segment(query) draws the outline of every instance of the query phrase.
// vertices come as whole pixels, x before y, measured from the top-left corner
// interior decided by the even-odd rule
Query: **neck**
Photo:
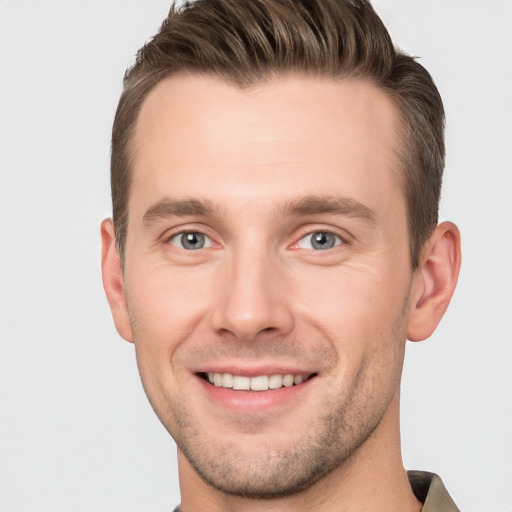
[[[200,510],[211,512],[306,512],[313,510],[317,512],[365,512],[369,510],[379,510],[379,512],[390,512],[398,510],[405,512],[420,512],[421,505],[412,492],[401,458],[399,425],[399,399],[397,393],[378,427],[349,459],[325,477],[304,491],[291,496],[265,500],[259,500],[229,495],[214,489],[204,482],[197,474],[181,451],[178,452],[180,483],[182,501],[181,512],[194,512]]]

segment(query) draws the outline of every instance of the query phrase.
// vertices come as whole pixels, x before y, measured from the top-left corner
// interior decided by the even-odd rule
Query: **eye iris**
[[[311,244],[314,249],[325,250],[334,247],[336,242],[336,238],[334,234],[330,233],[325,233],[320,232],[311,234]]]
[[[205,244],[205,238],[204,234],[191,232],[192,233],[186,233],[182,234],[181,239],[182,246],[186,249],[192,250],[201,249]]]

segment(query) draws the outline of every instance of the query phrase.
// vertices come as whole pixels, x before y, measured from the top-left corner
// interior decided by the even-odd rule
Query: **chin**
[[[175,438],[180,449],[190,465],[205,483],[221,492],[235,496],[256,499],[272,499],[289,496],[305,491],[333,471],[343,466],[368,438],[379,424],[382,416],[375,416],[368,421],[366,428],[354,429],[339,410],[313,422],[302,432],[272,440],[270,433],[234,436],[205,435],[197,431]],[[294,426],[290,426],[289,433],[294,432]]]
[[[212,460],[210,456],[204,454],[198,459],[185,451],[184,453],[191,465],[202,480],[212,487],[224,493],[235,496],[256,499],[274,499],[280,497],[290,496],[306,490],[335,468],[338,464],[327,464],[323,457],[317,457],[313,459],[306,453],[292,453],[268,451],[255,455],[241,457],[239,451],[234,450]]]

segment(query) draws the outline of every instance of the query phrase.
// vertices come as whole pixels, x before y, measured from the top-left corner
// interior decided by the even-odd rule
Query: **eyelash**
[[[298,240],[298,241],[291,245],[289,249],[302,249],[315,252],[329,251],[343,245],[347,244],[347,238],[338,233],[328,229],[321,229],[311,230],[302,234]],[[203,249],[220,245],[214,242],[214,240],[200,229],[191,228],[191,229],[175,232],[165,237],[165,243],[176,249],[188,252],[194,252]],[[305,241],[308,237],[312,237],[315,235],[327,235],[327,237],[334,237],[334,246],[323,249],[311,247],[301,247],[301,242]],[[198,249],[188,249],[183,246],[183,235],[198,235],[203,236],[205,245],[201,245]],[[171,244],[174,239],[179,239],[181,247]],[[317,243],[326,243],[319,240],[317,240]],[[311,241],[310,244],[313,245],[315,241]]]
[[[310,231],[302,236],[292,247],[295,248],[301,248],[307,250],[313,250],[316,252],[326,251],[342,245],[347,244],[344,238],[339,234],[329,230],[317,229],[319,230]],[[319,248],[315,249],[314,247],[310,248],[302,247],[300,245],[301,243],[309,238],[311,242],[310,243],[312,246],[315,242],[312,238],[316,235],[323,235],[329,237],[334,237],[334,240],[330,239],[335,243],[332,247],[324,248]],[[318,243],[325,243],[317,239],[316,242]]]
[[[203,232],[199,230],[190,229],[192,230],[184,230],[170,235],[166,237],[166,243],[173,246],[177,249],[184,250],[188,252],[192,252],[199,249],[208,248],[214,245],[213,239]],[[205,240],[203,242],[208,245],[203,245],[197,249],[188,249],[183,246],[183,237],[186,235],[195,235],[197,238],[197,235],[204,237]],[[178,239],[181,238],[181,247],[174,246],[171,242],[175,239]]]

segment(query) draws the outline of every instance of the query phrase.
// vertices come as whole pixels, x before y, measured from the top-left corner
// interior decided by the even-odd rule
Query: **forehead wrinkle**
[[[345,216],[359,218],[372,223],[375,223],[375,212],[367,206],[354,199],[341,196],[325,195],[309,195],[297,200],[287,200],[280,204],[276,209],[276,213],[281,216],[305,216],[330,213]]]
[[[163,220],[171,217],[198,216],[207,217],[220,216],[220,207],[208,200],[191,198],[183,199],[174,199],[165,197],[147,209],[143,216],[143,222],[146,227],[159,220]]]

